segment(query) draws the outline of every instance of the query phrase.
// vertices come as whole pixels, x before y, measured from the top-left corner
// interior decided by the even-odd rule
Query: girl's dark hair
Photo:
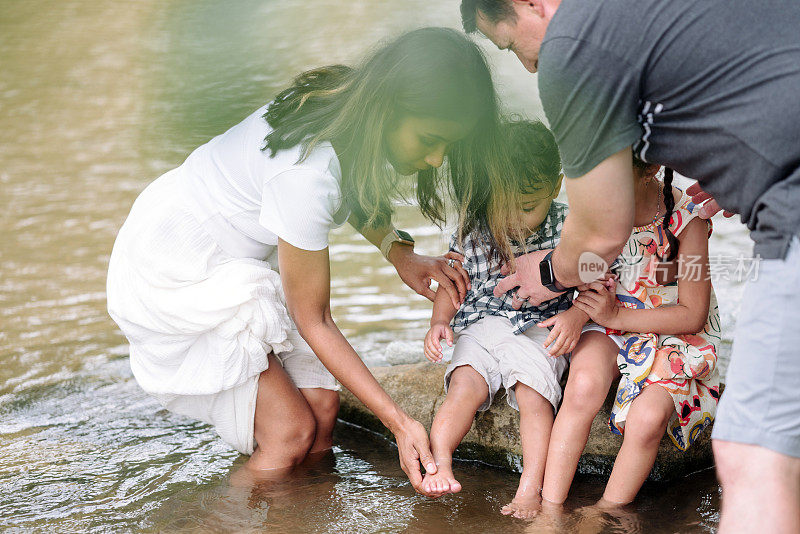
[[[481,171],[472,173],[472,179],[460,179],[459,173],[462,167],[464,155],[454,152],[450,157],[450,166],[453,173],[452,186],[456,203],[461,206],[459,221],[459,236],[461,240],[470,233],[480,234],[486,241],[487,256],[503,262],[513,262],[511,241],[524,242],[526,235],[520,225],[519,216],[521,195],[544,190],[551,194],[559,182],[561,162],[556,141],[552,133],[542,122],[515,119],[501,124],[498,135],[486,140],[486,144],[480,148],[479,158],[485,165]]]
[[[665,167],[662,192],[666,209],[661,226],[663,234],[669,245],[668,253],[666,258],[659,257],[659,261],[673,261],[678,254],[679,240],[672,232],[669,228],[674,209],[675,202],[672,185],[674,177],[674,173],[673,169]],[[634,156],[633,161],[633,166],[639,175],[644,175],[649,164]]]
[[[405,34],[379,48],[356,69],[338,65],[312,70],[297,77],[292,85],[277,96],[264,116],[273,130],[265,139],[265,148],[273,156],[280,150],[302,144],[301,162],[321,142],[329,141],[336,145],[338,158],[347,163],[343,166],[342,189],[345,201],[362,226],[380,226],[388,223],[392,213],[391,198],[399,196],[397,175],[387,163],[386,135],[406,116],[443,119],[469,125],[472,133],[457,143],[464,151],[481,144],[481,139],[496,130],[498,104],[487,62],[479,48],[461,32],[445,28],[423,28]],[[442,175],[436,168],[417,173],[416,195],[422,213],[434,223],[444,222],[444,207],[439,191]]]
[[[666,211],[662,224],[662,229],[666,237],[669,244],[669,251],[666,259],[660,258],[658,259],[668,262],[674,260],[678,253],[679,244],[679,240],[672,232],[669,228],[670,223],[674,209],[675,203],[672,186],[674,171],[670,168],[665,168],[664,173],[663,190],[664,200]]]

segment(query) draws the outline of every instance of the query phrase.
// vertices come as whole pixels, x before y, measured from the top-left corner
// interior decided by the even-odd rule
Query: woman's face
[[[435,118],[425,118],[409,115],[398,120],[394,128],[387,132],[385,141],[387,149],[389,162],[400,175],[412,175],[418,172],[441,166],[450,145],[468,135],[472,127],[459,122]]]

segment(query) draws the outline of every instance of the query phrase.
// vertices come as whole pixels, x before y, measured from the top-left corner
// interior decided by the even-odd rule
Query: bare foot
[[[454,477],[450,462],[443,461],[438,463],[438,468],[436,474],[430,474],[426,473],[423,479],[422,488],[428,497],[437,498],[448,493],[456,493],[462,490],[462,486]]]
[[[520,480],[520,485],[513,500],[508,504],[501,508],[501,514],[508,515],[520,519],[533,519],[540,511],[542,507],[542,499],[538,488],[531,484],[527,484],[524,480]]]

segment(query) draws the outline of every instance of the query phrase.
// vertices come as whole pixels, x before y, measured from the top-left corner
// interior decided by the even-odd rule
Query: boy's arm
[[[452,301],[446,291],[442,290],[442,288],[438,288],[435,296],[430,324],[432,326],[439,324],[449,325],[458,310],[453,306]]]

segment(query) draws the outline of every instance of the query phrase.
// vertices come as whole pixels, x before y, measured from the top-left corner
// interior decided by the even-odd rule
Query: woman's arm
[[[280,272],[289,312],[302,336],[325,366],[341,383],[366,405],[396,437],[401,465],[415,489],[419,490],[421,482],[420,461],[424,464],[426,470],[433,473],[436,468],[429,446],[427,434],[423,426],[404,412],[382,388],[345,338],[332,319],[329,302],[330,288],[330,272],[328,250],[308,251],[295,247],[280,239],[278,249]]]
[[[644,332],[660,334],[693,334],[702,330],[707,320],[710,303],[711,283],[708,276],[708,226],[704,220],[697,218],[690,221],[680,236],[678,287],[678,303],[650,309],[631,309],[608,305],[609,298],[613,300],[614,288],[599,289],[596,282],[590,285],[592,291],[584,292],[576,299],[577,305],[592,316],[589,309],[594,310],[593,320],[606,327],[629,332]],[[605,314],[596,310],[606,309]]]
[[[469,281],[467,273],[458,265],[450,265],[445,257],[433,257],[416,254],[411,246],[396,242],[391,247],[388,254],[388,258],[397,271],[399,276],[411,289],[430,300],[434,300],[436,294],[430,287],[432,278],[436,280],[440,288],[444,288],[454,306],[458,306],[463,299],[469,287]],[[378,228],[360,227],[352,216],[348,222],[371,243],[379,248],[384,237],[392,230],[391,226]]]

